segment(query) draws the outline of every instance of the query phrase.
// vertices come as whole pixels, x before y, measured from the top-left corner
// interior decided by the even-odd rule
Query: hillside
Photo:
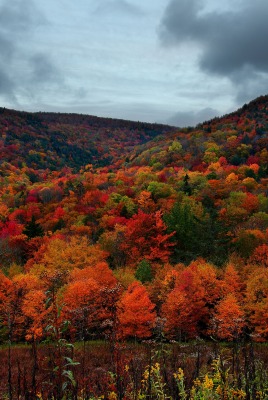
[[[102,337],[110,329],[120,329],[116,334],[121,338],[146,338],[157,335],[157,317],[162,319],[165,336],[179,340],[200,337],[232,340],[250,332],[255,340],[268,341],[267,321],[268,295],[268,97],[266,96],[255,100],[234,113],[185,129],[69,114],[23,113],[2,109],[0,117],[2,144],[0,176],[0,262],[2,273],[0,277],[0,339],[7,340],[10,312],[13,317],[12,334],[17,341],[46,338],[46,327],[55,316],[55,307],[60,307],[64,319],[71,321],[68,336],[78,340],[82,335]]]
[[[253,163],[253,156],[258,157],[262,151],[268,147],[268,96],[263,96],[245,105],[240,110],[220,118],[216,118],[198,125],[194,128],[189,128],[179,129],[171,131],[169,135],[160,135],[140,146],[136,151],[131,153],[132,165],[150,164],[159,163],[163,166],[172,165],[183,166],[188,169],[205,168],[207,164],[217,159],[221,156],[226,158],[228,164],[237,166],[243,164]],[[180,151],[167,151],[174,140],[180,142],[181,146]],[[187,153],[187,157],[183,156]]]
[[[20,167],[24,163],[29,167],[40,169],[58,170],[66,166],[78,171],[82,165],[91,164],[98,167],[113,164],[124,157],[124,153],[130,151],[134,146],[145,143],[160,134],[164,134],[175,129],[168,126],[102,118],[75,114],[31,113],[14,111],[0,108],[0,133],[1,137],[0,148],[1,162],[6,161]]]

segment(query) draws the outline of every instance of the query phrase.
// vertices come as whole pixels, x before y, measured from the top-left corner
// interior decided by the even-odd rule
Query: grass
[[[221,377],[222,381],[228,381],[228,390],[243,390],[243,394],[251,388],[259,385],[259,390],[264,392],[267,379],[268,353],[267,344],[254,344],[253,352],[250,344],[234,346],[229,343],[211,343],[200,341],[188,343],[159,344],[149,341],[145,343],[122,343],[112,349],[109,342],[99,340],[75,343],[73,349],[61,355],[62,359],[59,364],[54,344],[39,344],[37,351],[37,359],[35,364],[31,345],[23,344],[13,345],[11,349],[11,372],[12,390],[15,399],[33,399],[33,392],[39,393],[43,400],[48,400],[53,398],[62,400],[57,391],[59,384],[65,385],[66,399],[96,399],[102,397],[109,399],[109,393],[115,392],[117,399],[138,399],[138,392],[141,399],[158,398],[153,395],[146,397],[148,391],[161,387],[164,394],[160,398],[166,399],[171,398],[178,399],[178,384],[181,391],[187,393],[188,399],[193,388],[197,391],[193,399],[201,398],[201,390],[210,390],[209,395],[216,399],[216,383],[213,370],[216,360],[220,360]],[[4,398],[8,390],[8,345],[0,346],[0,399]],[[144,375],[146,371],[155,382],[145,381]],[[177,371],[183,371],[183,389],[182,380],[178,380],[182,373]],[[74,361],[73,365],[66,361],[66,357]],[[199,389],[195,386],[196,382],[200,382]],[[213,387],[210,379],[214,379]],[[231,397],[235,399],[244,397]],[[245,359],[248,365],[245,367]],[[59,374],[59,365],[61,369]],[[246,397],[250,399],[255,397]]]

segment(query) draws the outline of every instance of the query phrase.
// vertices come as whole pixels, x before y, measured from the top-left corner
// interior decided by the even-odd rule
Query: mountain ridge
[[[81,166],[92,163],[96,167],[106,166],[118,160],[122,155],[122,150],[143,143],[160,134],[165,133],[176,128],[164,125],[104,118],[81,114],[45,113],[32,113],[0,108],[0,131],[2,138],[2,160],[4,159],[3,150],[7,153],[7,161],[12,162],[15,158],[17,163],[25,162],[29,167],[45,169],[59,169],[66,165],[78,171]],[[48,154],[43,154],[45,148]]]
[[[87,164],[91,164],[97,168],[117,165],[119,167],[130,160],[132,164],[134,160],[138,161],[141,154],[153,148],[156,154],[156,147],[169,148],[174,140],[181,140],[185,151],[191,145],[192,139],[196,131],[207,140],[218,129],[238,130],[241,135],[250,129],[255,129],[258,135],[266,137],[268,126],[268,95],[255,99],[233,112],[198,124],[194,127],[181,128],[162,124],[155,124],[111,118],[104,118],[85,114],[69,113],[34,112],[19,111],[0,108],[0,123],[1,145],[0,150],[1,162],[6,161],[20,166],[24,163],[30,168],[58,170],[67,166],[76,171]],[[242,132],[241,120],[249,120],[246,129]],[[214,138],[217,144],[222,142]],[[169,160],[164,160],[165,164]]]

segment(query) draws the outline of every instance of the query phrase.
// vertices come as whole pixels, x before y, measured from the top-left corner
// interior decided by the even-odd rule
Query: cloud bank
[[[193,127],[197,125],[198,123],[206,121],[211,119],[217,116],[219,116],[219,112],[215,109],[211,108],[205,108],[201,110],[196,112],[192,111],[191,113],[190,111],[184,112],[180,111],[175,114],[170,118],[167,121],[167,123],[174,126],[183,127]]]
[[[62,82],[60,71],[50,58],[48,54],[38,52],[29,45],[31,38],[40,25],[48,24],[45,18],[40,12],[32,0],[5,0],[0,7],[0,95],[4,100],[17,106],[19,103],[18,97],[22,95],[33,98],[36,94],[41,85]]]
[[[94,13],[96,15],[108,15],[110,16],[116,14],[120,14],[124,16],[129,16],[133,18],[143,16],[144,14],[140,8],[132,3],[125,0],[99,0],[99,3]]]
[[[260,94],[260,90],[265,94],[268,90],[268,54],[267,50],[268,40],[268,26],[267,22],[268,8],[268,0],[245,0],[239,3],[240,7],[224,10],[213,10],[205,9],[206,2],[200,0],[170,0],[161,22],[160,35],[163,44],[173,46],[187,43],[197,45],[200,52],[198,62],[200,69],[205,73],[229,78],[234,87],[238,101],[247,100]]]

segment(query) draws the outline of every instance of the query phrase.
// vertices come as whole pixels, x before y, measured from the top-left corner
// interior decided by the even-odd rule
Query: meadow
[[[198,340],[187,343],[168,343],[149,340],[142,343],[115,343],[107,340],[101,341],[78,342],[73,346],[67,342],[28,345],[2,346],[0,350],[1,363],[0,370],[0,399],[32,399],[52,400],[68,399],[87,400],[105,399],[109,400],[168,399],[268,399],[268,349],[266,344],[254,343],[221,343]]]

